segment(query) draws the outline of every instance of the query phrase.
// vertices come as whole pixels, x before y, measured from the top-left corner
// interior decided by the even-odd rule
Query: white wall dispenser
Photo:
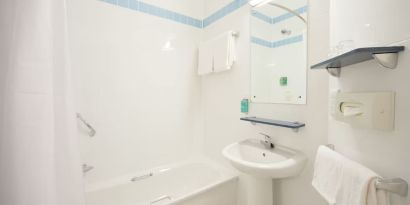
[[[393,130],[394,128],[395,92],[362,92],[352,93],[338,91],[331,94],[330,105],[330,114],[337,120],[342,121],[350,124],[355,127],[383,130]]]

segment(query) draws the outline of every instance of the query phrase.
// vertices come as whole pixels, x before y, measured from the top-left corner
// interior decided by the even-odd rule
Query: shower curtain
[[[67,40],[65,0],[0,0],[0,7],[0,205],[83,205],[83,185],[75,123],[75,115],[70,91],[71,87]]]

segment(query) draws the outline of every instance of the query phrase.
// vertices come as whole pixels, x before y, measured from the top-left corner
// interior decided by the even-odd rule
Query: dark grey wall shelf
[[[369,60],[375,59],[384,67],[392,69],[396,67],[398,58],[398,53],[405,50],[405,46],[392,46],[390,47],[370,47],[358,48],[340,55],[332,58],[311,66],[311,69],[328,69],[329,73],[335,76],[339,76],[340,72],[340,68],[344,67]]]
[[[240,120],[247,121],[253,123],[265,124],[270,125],[282,127],[294,129],[296,131],[298,131],[298,129],[305,126],[305,124],[303,123],[298,122],[294,122],[275,120],[268,119],[253,117],[242,117],[244,118],[240,118]]]

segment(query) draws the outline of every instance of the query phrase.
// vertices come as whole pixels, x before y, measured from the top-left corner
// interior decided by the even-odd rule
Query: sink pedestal
[[[233,167],[242,172],[249,175],[242,175],[241,180],[243,184],[243,189],[241,190],[248,192],[241,197],[247,198],[241,201],[245,202],[249,205],[273,205],[276,199],[274,201],[273,179],[279,179],[293,177],[297,176],[303,169],[307,160],[307,158],[302,152],[283,146],[276,144],[275,148],[267,147],[257,139],[248,139],[243,141],[234,143],[224,148],[222,152],[225,158],[229,160]]]
[[[252,205],[273,205],[273,180],[270,178],[259,178],[247,175],[243,175],[244,183],[246,188],[247,196],[247,204]]]

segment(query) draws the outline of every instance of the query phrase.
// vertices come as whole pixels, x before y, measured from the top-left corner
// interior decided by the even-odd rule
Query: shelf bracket
[[[376,60],[382,67],[392,69],[396,68],[398,61],[398,53],[383,53],[379,54],[373,54],[374,59],[376,59]]]
[[[331,76],[338,77],[340,77],[341,72],[341,68],[339,67],[338,69],[337,67],[333,68],[327,67],[329,68],[326,68],[328,72]]]

